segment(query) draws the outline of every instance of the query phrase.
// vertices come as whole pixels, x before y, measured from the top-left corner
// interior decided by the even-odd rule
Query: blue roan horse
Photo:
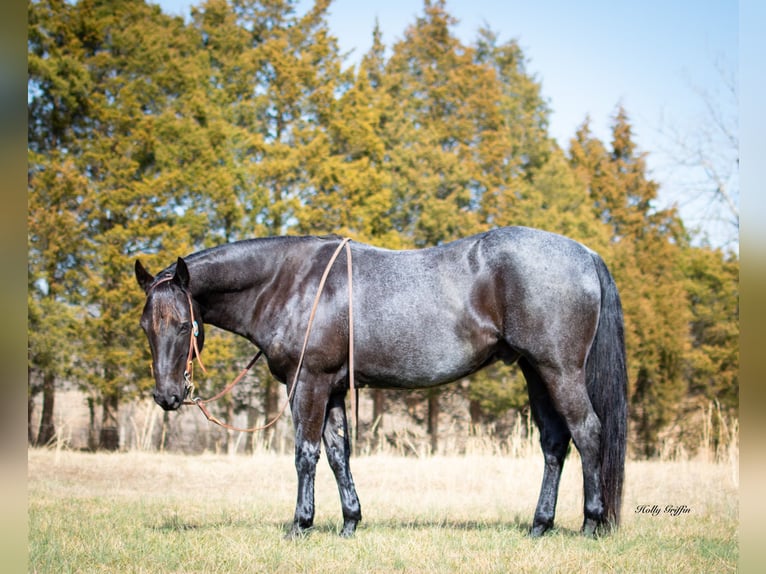
[[[553,525],[560,475],[571,438],[581,455],[584,487],[584,535],[616,529],[620,518],[627,426],[627,387],[622,310],[616,286],[601,257],[579,243],[559,235],[522,227],[498,229],[423,250],[392,251],[352,242],[355,379],[359,387],[420,389],[455,381],[497,361],[518,362],[526,378],[533,417],[540,430],[545,465],[542,486],[531,530],[533,536],[541,535]],[[263,351],[273,376],[290,385],[296,375],[307,322],[320,277],[342,238],[332,237],[280,237],[246,240],[194,253],[153,276],[137,261],[136,278],[147,295],[141,321],[152,351],[156,402],[165,410],[179,409],[189,391],[184,374],[187,360],[193,355],[189,342],[194,318],[243,336]],[[349,305],[346,255],[342,252],[327,278],[290,405],[295,429],[295,461],[298,478],[297,503],[290,536],[298,535],[313,525],[315,472],[322,440],[340,492],[344,523],[341,535],[352,536],[362,515],[349,464],[350,449],[344,400],[349,387],[348,325]],[[200,350],[204,343],[202,323],[196,339]]]

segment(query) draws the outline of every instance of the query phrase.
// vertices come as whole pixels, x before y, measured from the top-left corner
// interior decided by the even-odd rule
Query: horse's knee
[[[317,464],[320,457],[320,449],[319,445],[306,442],[297,443],[295,449],[295,461],[296,469],[300,475],[305,472],[313,472]]]

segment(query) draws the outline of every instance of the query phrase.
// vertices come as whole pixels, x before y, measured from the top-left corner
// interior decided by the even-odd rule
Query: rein
[[[353,320],[352,257],[349,243],[351,238],[344,238],[330,259],[320,280],[309,318],[299,359],[287,399],[275,417],[264,425],[248,428],[240,428],[221,421],[209,412],[205,405],[222,397],[240,382],[261,356],[263,351],[259,350],[237,377],[221,391],[212,397],[205,399],[194,397],[189,401],[184,401],[184,405],[197,405],[207,420],[229,430],[244,432],[256,432],[270,428],[281,418],[294,395],[313,323],[321,295],[330,272],[341,250],[345,247],[347,258],[349,321],[349,364],[348,368],[349,388],[352,394],[351,401],[351,426],[354,441],[356,433],[357,410],[354,379],[354,341]],[[197,344],[199,329],[194,316],[191,294],[187,291],[192,327],[189,349],[184,376],[190,395],[193,391],[193,358],[195,354],[203,373],[207,372],[201,360]],[[154,287],[173,278],[167,277],[155,283]]]

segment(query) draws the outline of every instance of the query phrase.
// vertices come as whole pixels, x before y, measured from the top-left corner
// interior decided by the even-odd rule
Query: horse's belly
[[[468,340],[462,340],[441,334],[432,336],[423,340],[415,340],[404,337],[360,349],[355,354],[355,374],[360,386],[387,388],[424,388],[451,382],[473,373],[496,358],[496,350],[493,346],[487,345],[477,349]]]

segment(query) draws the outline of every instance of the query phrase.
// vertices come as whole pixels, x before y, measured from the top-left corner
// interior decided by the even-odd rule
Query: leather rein
[[[294,395],[306,351],[311,330],[321,295],[330,272],[341,251],[345,246],[347,258],[348,297],[349,347],[348,371],[349,387],[351,394],[351,423],[352,435],[356,435],[356,401],[354,379],[354,341],[353,316],[352,262],[350,238],[344,238],[330,259],[320,280],[309,318],[299,359],[287,399],[275,417],[264,425],[247,428],[236,427],[220,420],[209,412],[205,405],[219,399],[233,389],[236,384],[240,382],[257,361],[263,353],[260,349],[242,371],[222,391],[207,399],[193,397],[188,401],[184,401],[183,405],[197,405],[209,421],[229,430],[252,433],[268,429],[280,419]],[[193,360],[195,355],[203,372],[208,374],[201,359],[197,343],[199,327],[194,314],[191,293],[186,290],[192,327],[184,377],[188,395],[193,394]],[[172,275],[158,281],[153,288],[162,283],[171,280]]]

